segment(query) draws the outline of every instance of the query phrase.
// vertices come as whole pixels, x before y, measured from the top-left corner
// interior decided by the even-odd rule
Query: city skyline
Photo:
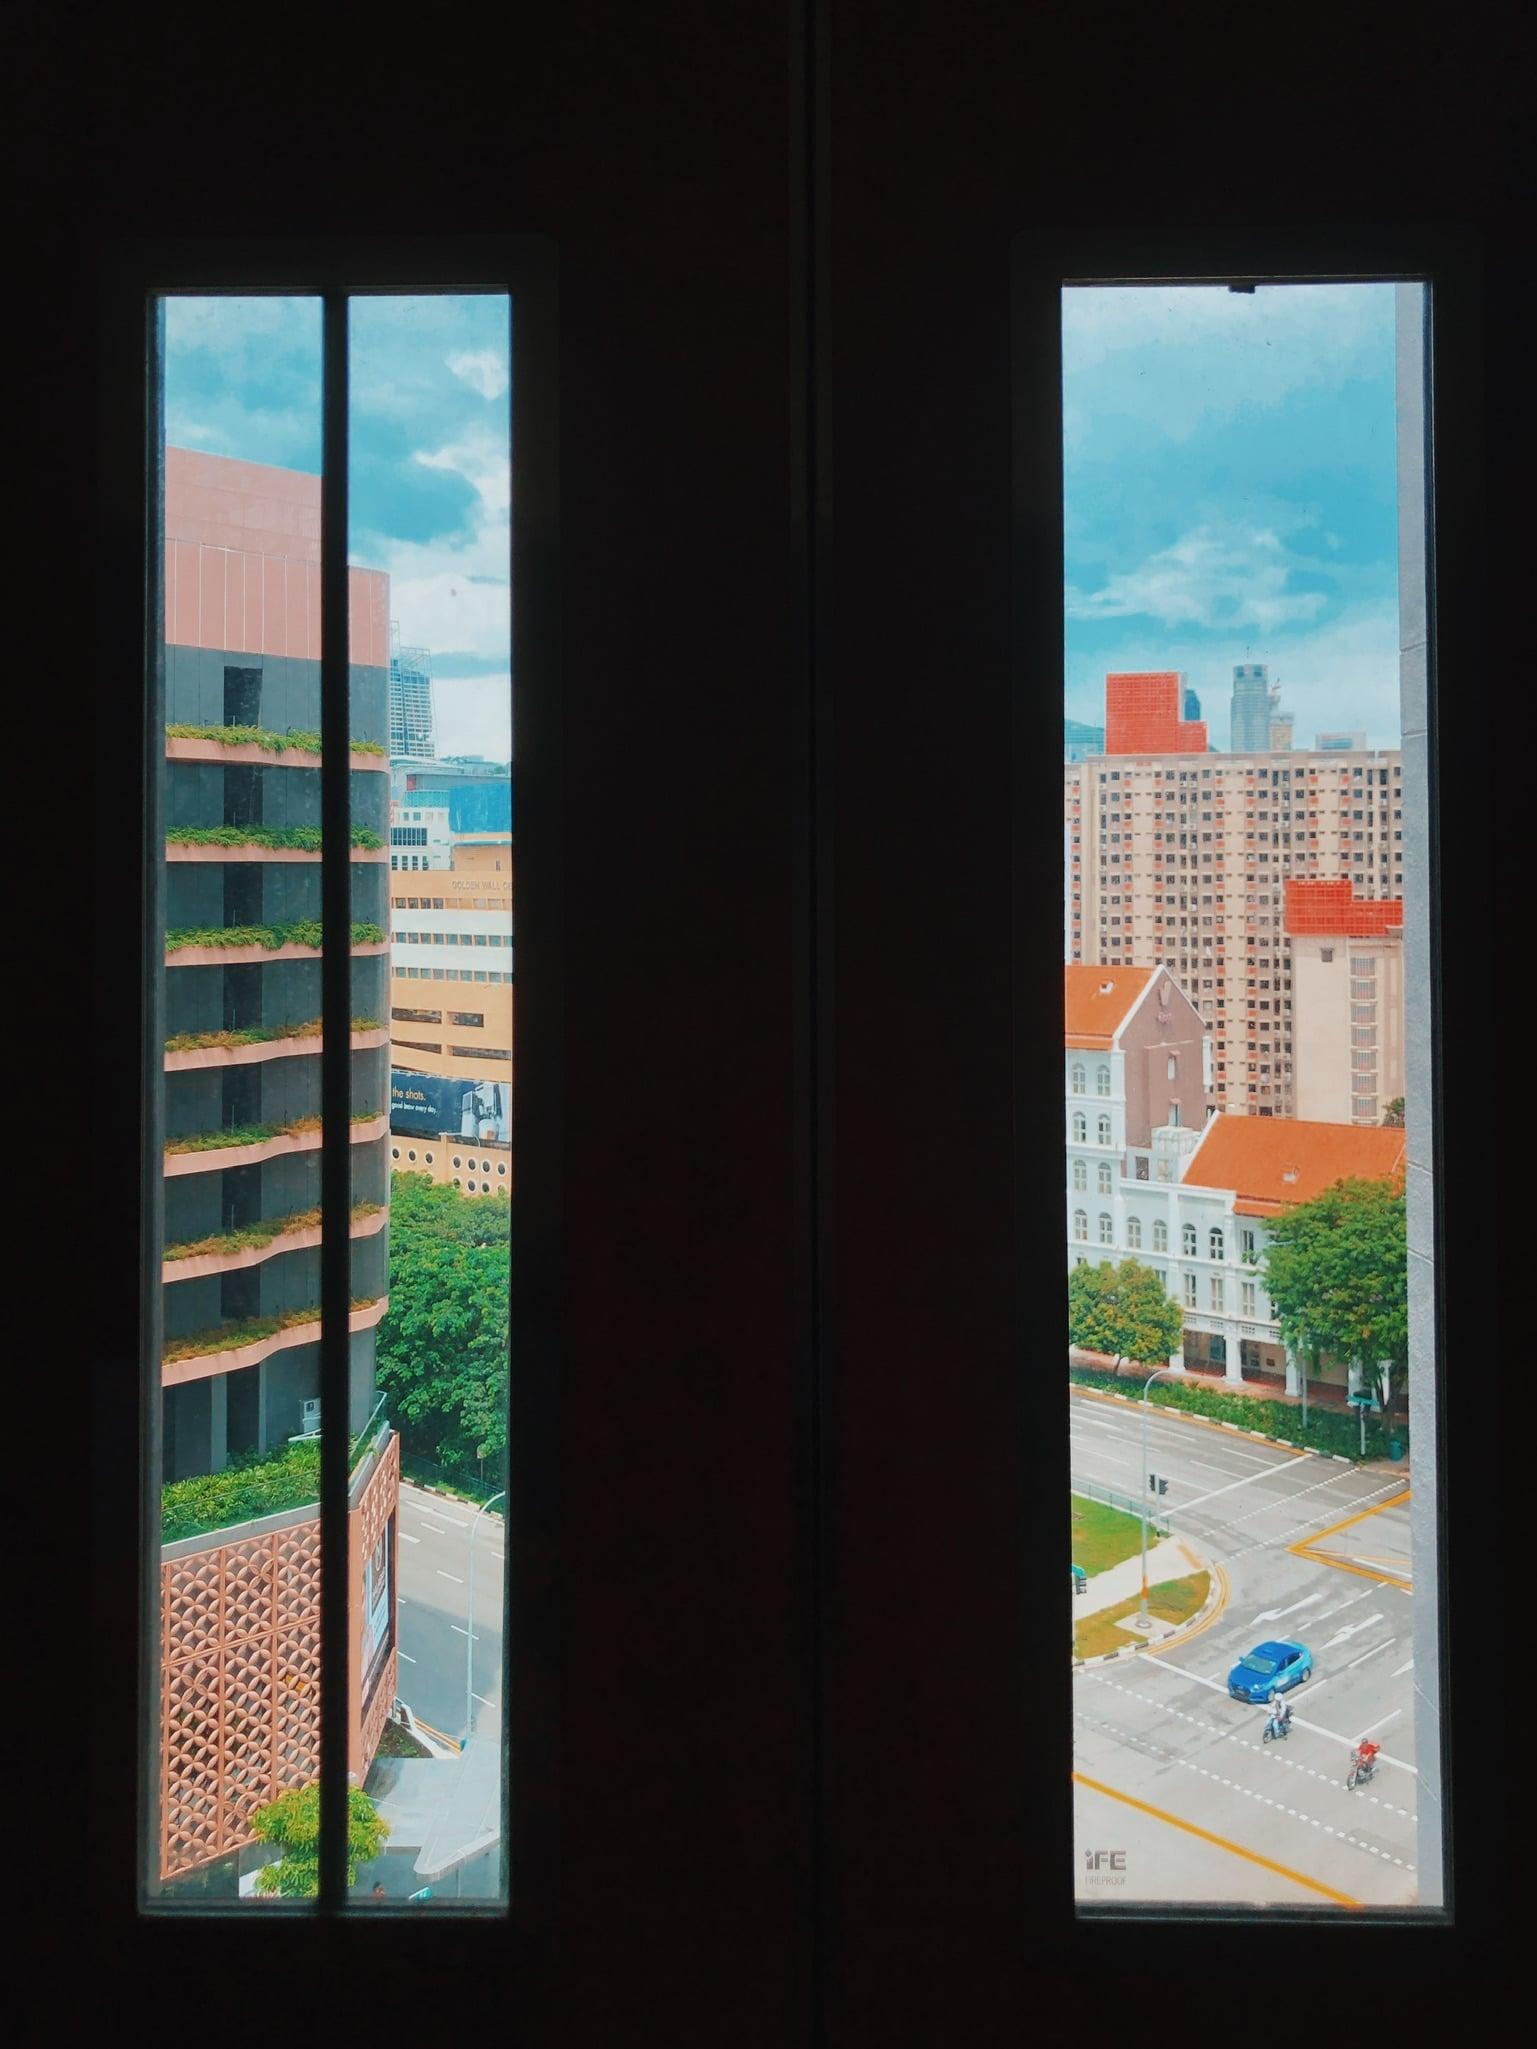
[[[1308,748],[1316,731],[1360,728],[1378,748],[1399,742],[1393,287],[1385,284],[1260,287],[1250,295],[1216,287],[1072,287],[1063,292],[1065,716],[1094,726],[1104,723],[1104,677],[1111,671],[1180,670],[1202,701],[1213,747],[1227,750],[1234,665],[1264,663],[1295,721],[1296,745]]]
[[[440,753],[510,761],[510,405],[506,299],[492,295],[357,298],[350,305],[351,454],[349,559],[386,572],[403,641],[432,650],[434,707]],[[165,302],[165,432],[167,444],[317,474],[321,468],[321,320],[319,299],[290,297],[188,297]]]

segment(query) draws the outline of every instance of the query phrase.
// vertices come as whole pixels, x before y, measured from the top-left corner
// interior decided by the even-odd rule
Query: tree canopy
[[[1389,1402],[1393,1370],[1406,1368],[1408,1344],[1406,1215],[1401,1181],[1342,1180],[1311,1200],[1295,1206],[1267,1225],[1268,1241],[1263,1256],[1265,1285],[1284,1339],[1291,1348],[1324,1350],[1339,1359],[1364,1363],[1376,1378],[1384,1407]]]
[[[407,1445],[448,1466],[466,1466],[504,1454],[508,1367],[510,1256],[510,1204],[504,1196],[472,1196],[420,1174],[397,1173],[392,1176],[389,1267],[390,1305],[378,1331],[378,1380]]]
[[[1143,1363],[1150,1369],[1164,1366],[1181,1345],[1184,1312],[1169,1296],[1158,1273],[1129,1258],[1114,1266],[1108,1262],[1074,1267],[1069,1276],[1069,1335],[1072,1345]]]
[[[319,1781],[290,1789],[252,1814],[251,1825],[258,1838],[278,1845],[284,1854],[277,1862],[261,1867],[254,1882],[257,1892],[287,1898],[314,1898],[319,1893]],[[355,1884],[357,1865],[379,1856],[391,1826],[378,1813],[373,1800],[359,1788],[348,1789],[347,1883]]]

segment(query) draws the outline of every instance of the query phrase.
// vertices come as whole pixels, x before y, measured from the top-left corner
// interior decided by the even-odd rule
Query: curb
[[[1400,1461],[1384,1461],[1377,1457],[1362,1458],[1325,1451],[1322,1447],[1299,1445],[1290,1440],[1273,1437],[1267,1433],[1221,1419],[1205,1417],[1172,1404],[1152,1403],[1161,1416],[1174,1418],[1192,1425],[1228,1431],[1291,1450],[1299,1455],[1326,1458],[1364,1470],[1377,1463],[1394,1463],[1409,1467],[1408,1457]],[[1093,1400],[1118,1402],[1131,1407],[1141,1407],[1140,1401],[1116,1391],[1102,1389],[1069,1379],[1069,1391]]]
[[[1087,1659],[1071,1658],[1071,1670],[1076,1671],[1104,1665],[1124,1659],[1160,1653],[1181,1643],[1206,1625],[1226,1602],[1229,1588],[1225,1573],[1216,1561],[1208,1559],[1196,1570],[1205,1570],[1210,1578],[1208,1596],[1201,1610],[1186,1623],[1153,1643],[1134,1642],[1111,1652]]]

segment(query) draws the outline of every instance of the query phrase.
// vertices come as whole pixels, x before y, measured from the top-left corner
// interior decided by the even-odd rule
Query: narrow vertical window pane
[[[503,1646],[512,1159],[513,857],[510,542],[510,299],[491,295],[354,298],[350,303],[350,563],[367,599],[352,626],[370,650],[366,668],[354,652],[353,683],[378,681],[378,737],[388,745],[387,775],[353,779],[379,792],[380,849],[354,870],[355,895],[369,889],[367,917],[391,935],[389,958],[376,963],[388,1037],[370,1106],[387,1103],[388,1235],[355,1243],[355,1293],[388,1295],[377,1333],[376,1429],[396,1481],[371,1504],[364,1488],[353,1517],[352,1589],[358,1610],[365,1790],[389,1833],[379,1855],[359,1866],[355,1896],[432,1907],[505,1900]]]
[[[320,1537],[321,715],[321,331],[318,299],[171,297],[162,304],[163,733],[157,736],[164,925],[155,1005],[163,1041],[161,1202],[153,1224],[161,1259],[157,1456],[161,1522],[151,1893],[168,1902],[307,1897],[312,1891],[320,1732]],[[377,1059],[372,1078],[359,1066],[360,1148],[379,1157],[362,1182],[382,1209],[385,1103]],[[380,993],[359,983],[359,1042],[383,1046]],[[383,803],[382,684],[371,780]],[[358,1408],[373,1367],[366,1337],[359,1356]]]
[[[1442,1902],[1434,1521],[1432,1512],[1435,1370],[1431,1308],[1429,838],[1426,700],[1423,289],[1409,284],[1067,288],[1063,301],[1065,535],[1064,942],[1077,1897],[1080,1907],[1419,1908]],[[1109,1147],[1114,1191],[1091,1262],[1071,1194]]]

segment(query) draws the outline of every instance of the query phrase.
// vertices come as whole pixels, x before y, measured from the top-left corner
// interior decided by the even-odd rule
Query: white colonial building
[[[1284,1348],[1262,1282],[1266,1221],[1344,1178],[1388,1178],[1403,1170],[1402,1129],[1206,1113],[1210,1044],[1194,1006],[1162,970],[1069,966],[1066,972],[1067,1264],[1134,1259],[1155,1271],[1184,1311],[1184,1344],[1170,1368],[1221,1369],[1231,1382],[1251,1373],[1284,1376],[1288,1393],[1298,1390],[1297,1362]],[[1345,1366],[1325,1361],[1317,1378],[1344,1381]]]

